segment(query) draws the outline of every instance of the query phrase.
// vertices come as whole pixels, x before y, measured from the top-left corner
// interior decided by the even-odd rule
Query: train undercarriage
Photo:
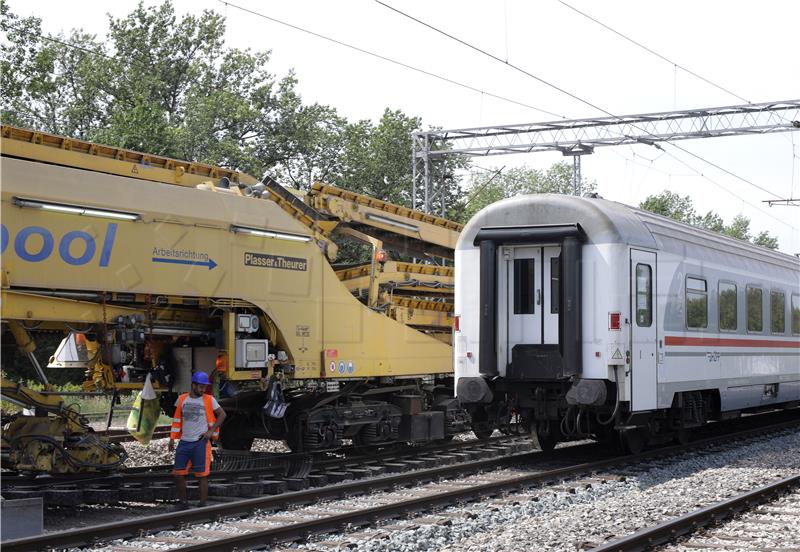
[[[722,412],[720,408],[720,396],[717,390],[699,390],[676,393],[670,408],[636,412],[631,412],[629,401],[615,401],[616,385],[610,381],[601,382],[608,392],[599,404],[577,404],[568,392],[574,388],[572,381],[550,382],[505,382],[497,381],[492,389],[495,400],[488,404],[470,403],[465,406],[478,431],[491,433],[493,429],[503,429],[513,419],[518,419],[519,427],[535,436],[542,450],[551,450],[560,442],[588,439],[593,439],[628,453],[638,453],[647,447],[672,442],[687,443],[690,431],[710,423],[738,417],[743,414],[775,409],[773,407],[754,408]],[[780,405],[781,408],[793,408],[799,406],[797,402]]]
[[[421,378],[410,378],[399,381],[373,384],[358,382],[344,383],[338,390],[310,392],[306,389],[296,388],[283,391],[286,409],[280,409],[281,415],[275,417],[274,391],[241,393],[232,398],[219,401],[230,417],[223,428],[221,440],[224,448],[247,451],[255,438],[285,440],[293,452],[307,452],[336,449],[342,446],[344,439],[363,446],[380,445],[395,442],[419,442],[445,440],[469,429],[469,418],[452,397],[452,378],[441,378],[434,382]],[[279,385],[274,380],[270,385]]]

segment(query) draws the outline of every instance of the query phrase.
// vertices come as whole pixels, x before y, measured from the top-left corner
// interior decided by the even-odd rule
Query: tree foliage
[[[331,107],[318,104],[304,104],[296,90],[297,80],[292,73],[278,79],[268,71],[270,53],[229,48],[224,45],[225,22],[222,16],[207,10],[198,15],[177,16],[170,0],[159,5],[147,7],[141,3],[128,16],[117,19],[109,16],[107,36],[104,41],[78,30],[66,35],[44,35],[39,18],[18,18],[3,4],[3,28],[9,40],[2,47],[2,118],[8,123],[149,153],[214,164],[259,175],[268,170],[285,183],[304,189],[317,180],[332,181],[370,193],[385,191],[380,186],[388,178],[393,201],[410,199],[410,132],[421,125],[419,119],[388,111],[379,125],[361,122],[351,125]]]
[[[756,237],[752,236],[750,229],[750,219],[742,214],[737,215],[727,226],[719,214],[709,210],[705,215],[699,215],[696,211],[690,196],[681,196],[668,190],[659,194],[650,196],[640,203],[640,208],[671,218],[675,220],[727,235],[733,238],[750,242],[771,249],[777,249],[779,245],[777,237],[773,236],[767,231],[760,232]]]
[[[458,218],[465,221],[486,206],[497,201],[523,194],[548,193],[564,194],[568,195],[573,193],[572,168],[568,163],[560,162],[554,164],[545,171],[535,169],[525,166],[511,168],[507,170],[500,169],[491,171],[472,172],[466,187],[466,193],[464,198],[458,206]],[[594,191],[597,183],[584,181],[581,188],[586,194]]]
[[[224,47],[225,19],[213,12],[177,17],[170,1],[147,8],[142,3],[128,16],[118,19],[109,16],[108,37],[103,41],[79,30],[53,36],[43,34],[39,18],[17,18],[4,6],[3,30],[7,32],[8,44],[2,48],[3,89],[2,116],[9,123],[154,154],[205,162],[257,173],[274,164],[291,159],[301,149],[296,143],[308,123],[295,88],[296,81],[292,73],[278,80],[266,70],[270,55]]]
[[[412,174],[410,170],[411,136],[412,132],[421,127],[421,120],[417,117],[407,116],[400,111],[386,109],[377,124],[364,120],[347,125],[340,172],[330,180],[333,184],[402,205],[411,205]]]

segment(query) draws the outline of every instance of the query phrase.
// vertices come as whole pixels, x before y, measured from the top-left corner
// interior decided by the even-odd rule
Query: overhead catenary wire
[[[734,97],[746,103],[753,103],[745,98],[725,87],[712,81],[705,77],[670,59],[649,47],[633,39],[621,32],[600,21],[594,17],[584,12],[562,0],[557,0],[560,4],[597,24],[627,41],[657,57],[692,76]]]
[[[488,96],[557,117],[564,118],[564,116],[503,96],[491,93],[477,88],[424,70],[370,51],[326,36],[231,3],[221,0],[217,0],[226,6],[231,7],[317,37],[406,68]],[[587,101],[582,98],[524,70],[468,43],[404,13],[380,1],[375,0],[380,4],[469,47],[476,50],[545,84],[593,108],[601,111],[612,117],[617,116]],[[27,34],[36,34],[43,39],[93,55],[98,55],[110,60],[130,62],[129,58],[124,59],[106,53],[93,50],[40,33],[33,33],[27,32]],[[780,196],[703,158],[679,146],[669,144],[674,147],[744,182],[776,197]],[[702,177],[709,178],[688,164],[682,163]],[[250,100],[232,91],[226,91],[232,95],[246,100]],[[727,191],[738,198],[744,200],[723,187]],[[27,31],[16,29],[21,32]],[[715,182],[719,186],[723,186]]]
[[[610,117],[621,120],[619,116],[614,114],[608,110],[599,106],[540,77],[518,66],[503,60],[497,56],[470,43],[400,10],[380,0],[373,0],[378,4],[433,31],[459,43],[519,72],[586,105],[602,112]],[[692,156],[699,160],[712,166],[754,187],[775,197],[781,196],[764,188],[732,172],[722,168],[717,164],[674,144],[669,145]],[[708,178],[700,172],[686,164],[699,175]],[[634,124],[634,127],[644,130]],[[742,200],[746,202],[743,198],[735,196]]]
[[[511,103],[558,118],[566,118],[565,116],[557,113],[497,94],[483,90],[478,88],[409,64],[345,42],[299,26],[238,5],[224,0],[218,0],[221,4],[270,21],[355,51],[404,68],[448,83],[478,93],[484,94],[499,100]]]
[[[499,169],[491,169],[495,171],[493,175],[476,190],[469,192],[470,197],[465,201],[464,205],[465,207],[485,188],[505,169],[505,165]],[[477,167],[483,170],[489,170],[479,167]]]
[[[380,0],[373,0],[377,3],[392,11],[393,11],[453,40],[517,71],[555,90],[608,115],[613,116],[614,115],[584,99],[524,69],[501,58],[450,34],[404,12]]]
[[[563,0],[557,0],[559,3],[616,35],[642,49],[660,59],[672,65],[675,71],[679,69],[692,76],[713,87],[746,103],[751,104],[752,102],[728,88],[727,88],[672,60],[649,47],[635,40],[621,32],[600,21],[594,17],[574,7]],[[788,121],[782,114],[777,114],[781,118]],[[677,88],[677,79],[674,84]]]
[[[797,227],[776,217],[735,193],[689,164],[683,160],[669,152],[665,151],[666,155],[698,174],[702,178],[708,181],[727,193],[738,199],[756,210],[782,224],[783,224],[792,229],[796,229]]]

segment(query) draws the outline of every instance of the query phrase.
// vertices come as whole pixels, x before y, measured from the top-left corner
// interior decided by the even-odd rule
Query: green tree
[[[2,120],[15,124],[145,152],[219,165],[258,174],[269,168],[298,185],[328,175],[337,156],[343,121],[332,108],[316,105],[304,106],[295,90],[296,80],[292,73],[278,80],[268,72],[269,53],[224,47],[225,18],[210,11],[178,17],[170,0],[158,6],[146,7],[141,3],[128,16],[116,19],[109,16],[109,32],[104,42],[79,30],[67,35],[43,35],[40,18],[16,18],[3,2],[3,28],[8,39],[2,48]]]
[[[399,204],[411,206],[412,177],[410,155],[412,149],[411,134],[422,125],[419,117],[409,117],[399,110],[386,109],[377,124],[364,120],[348,125],[346,131],[341,171],[330,180],[332,184]]]
[[[713,231],[718,232],[737,239],[750,242],[771,249],[777,249],[779,245],[777,237],[773,236],[767,231],[762,231],[754,239],[750,232],[750,219],[742,214],[737,215],[729,225],[725,224],[721,216],[711,210],[701,217],[695,211],[692,200],[688,195],[682,197],[673,192],[667,190],[659,194],[649,196],[640,204],[640,208],[689,224]]]
[[[733,219],[730,225],[725,226],[722,233],[734,238],[745,241],[751,241],[751,237],[749,229],[750,223],[750,219],[740,214]]]
[[[725,228],[724,221],[721,216],[710,211],[698,220],[695,224],[705,229],[717,232],[724,232]]]
[[[661,194],[648,196],[640,205],[640,208],[682,222],[689,224],[697,224],[698,218],[691,199],[689,196],[682,197],[675,193],[665,189]]]
[[[572,171],[571,166],[563,161],[553,165],[544,171],[525,166],[511,168],[507,170],[502,169],[478,172],[473,171],[467,184],[465,197],[458,207],[458,219],[465,221],[486,206],[499,200],[523,194],[548,193],[567,194],[573,194]],[[581,187],[586,194],[594,191],[597,183],[584,181]]]
[[[768,231],[762,231],[752,240],[754,244],[771,249],[777,249],[779,245],[777,237],[770,235]]]
[[[2,117],[5,122],[145,152],[224,166],[258,175],[268,170],[281,182],[305,190],[315,181],[326,181],[376,197],[411,206],[411,133],[421,126],[421,119],[387,109],[377,125],[365,120],[350,124],[333,107],[317,104],[305,105],[296,90],[297,80],[293,72],[279,79],[268,72],[269,53],[229,48],[224,46],[225,18],[208,10],[198,15],[177,16],[170,0],[148,8],[141,3],[123,18],[108,17],[108,35],[103,41],[80,31],[53,36],[43,34],[39,18],[20,19],[10,12],[4,0],[0,0],[3,14],[2,28],[8,39],[2,46]],[[465,165],[460,160],[447,160],[444,173],[448,206],[455,203],[460,191],[454,169]]]
[[[78,31],[72,31],[69,36],[61,34],[44,38],[40,19],[34,17],[20,18],[12,13],[4,0],[0,0],[0,30],[5,33],[6,39],[0,46],[0,82],[3,92],[0,102],[3,122],[82,138],[86,138],[90,129],[97,125],[101,117],[99,78],[86,62],[87,54],[81,48],[91,49],[101,48],[94,36]]]

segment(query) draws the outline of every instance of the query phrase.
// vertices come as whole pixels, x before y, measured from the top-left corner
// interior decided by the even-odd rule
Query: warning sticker
[[[332,373],[336,371],[336,365],[335,361],[331,361],[329,365],[329,369]]]
[[[354,365],[353,361],[349,361],[348,363],[347,370],[349,374],[353,374],[354,370]]]
[[[613,354],[611,358],[616,360],[620,360],[623,358],[621,352],[619,348],[617,348]]]
[[[340,374],[344,374],[345,372],[345,365],[344,361],[340,361],[339,364],[338,369],[339,367],[339,372]]]

